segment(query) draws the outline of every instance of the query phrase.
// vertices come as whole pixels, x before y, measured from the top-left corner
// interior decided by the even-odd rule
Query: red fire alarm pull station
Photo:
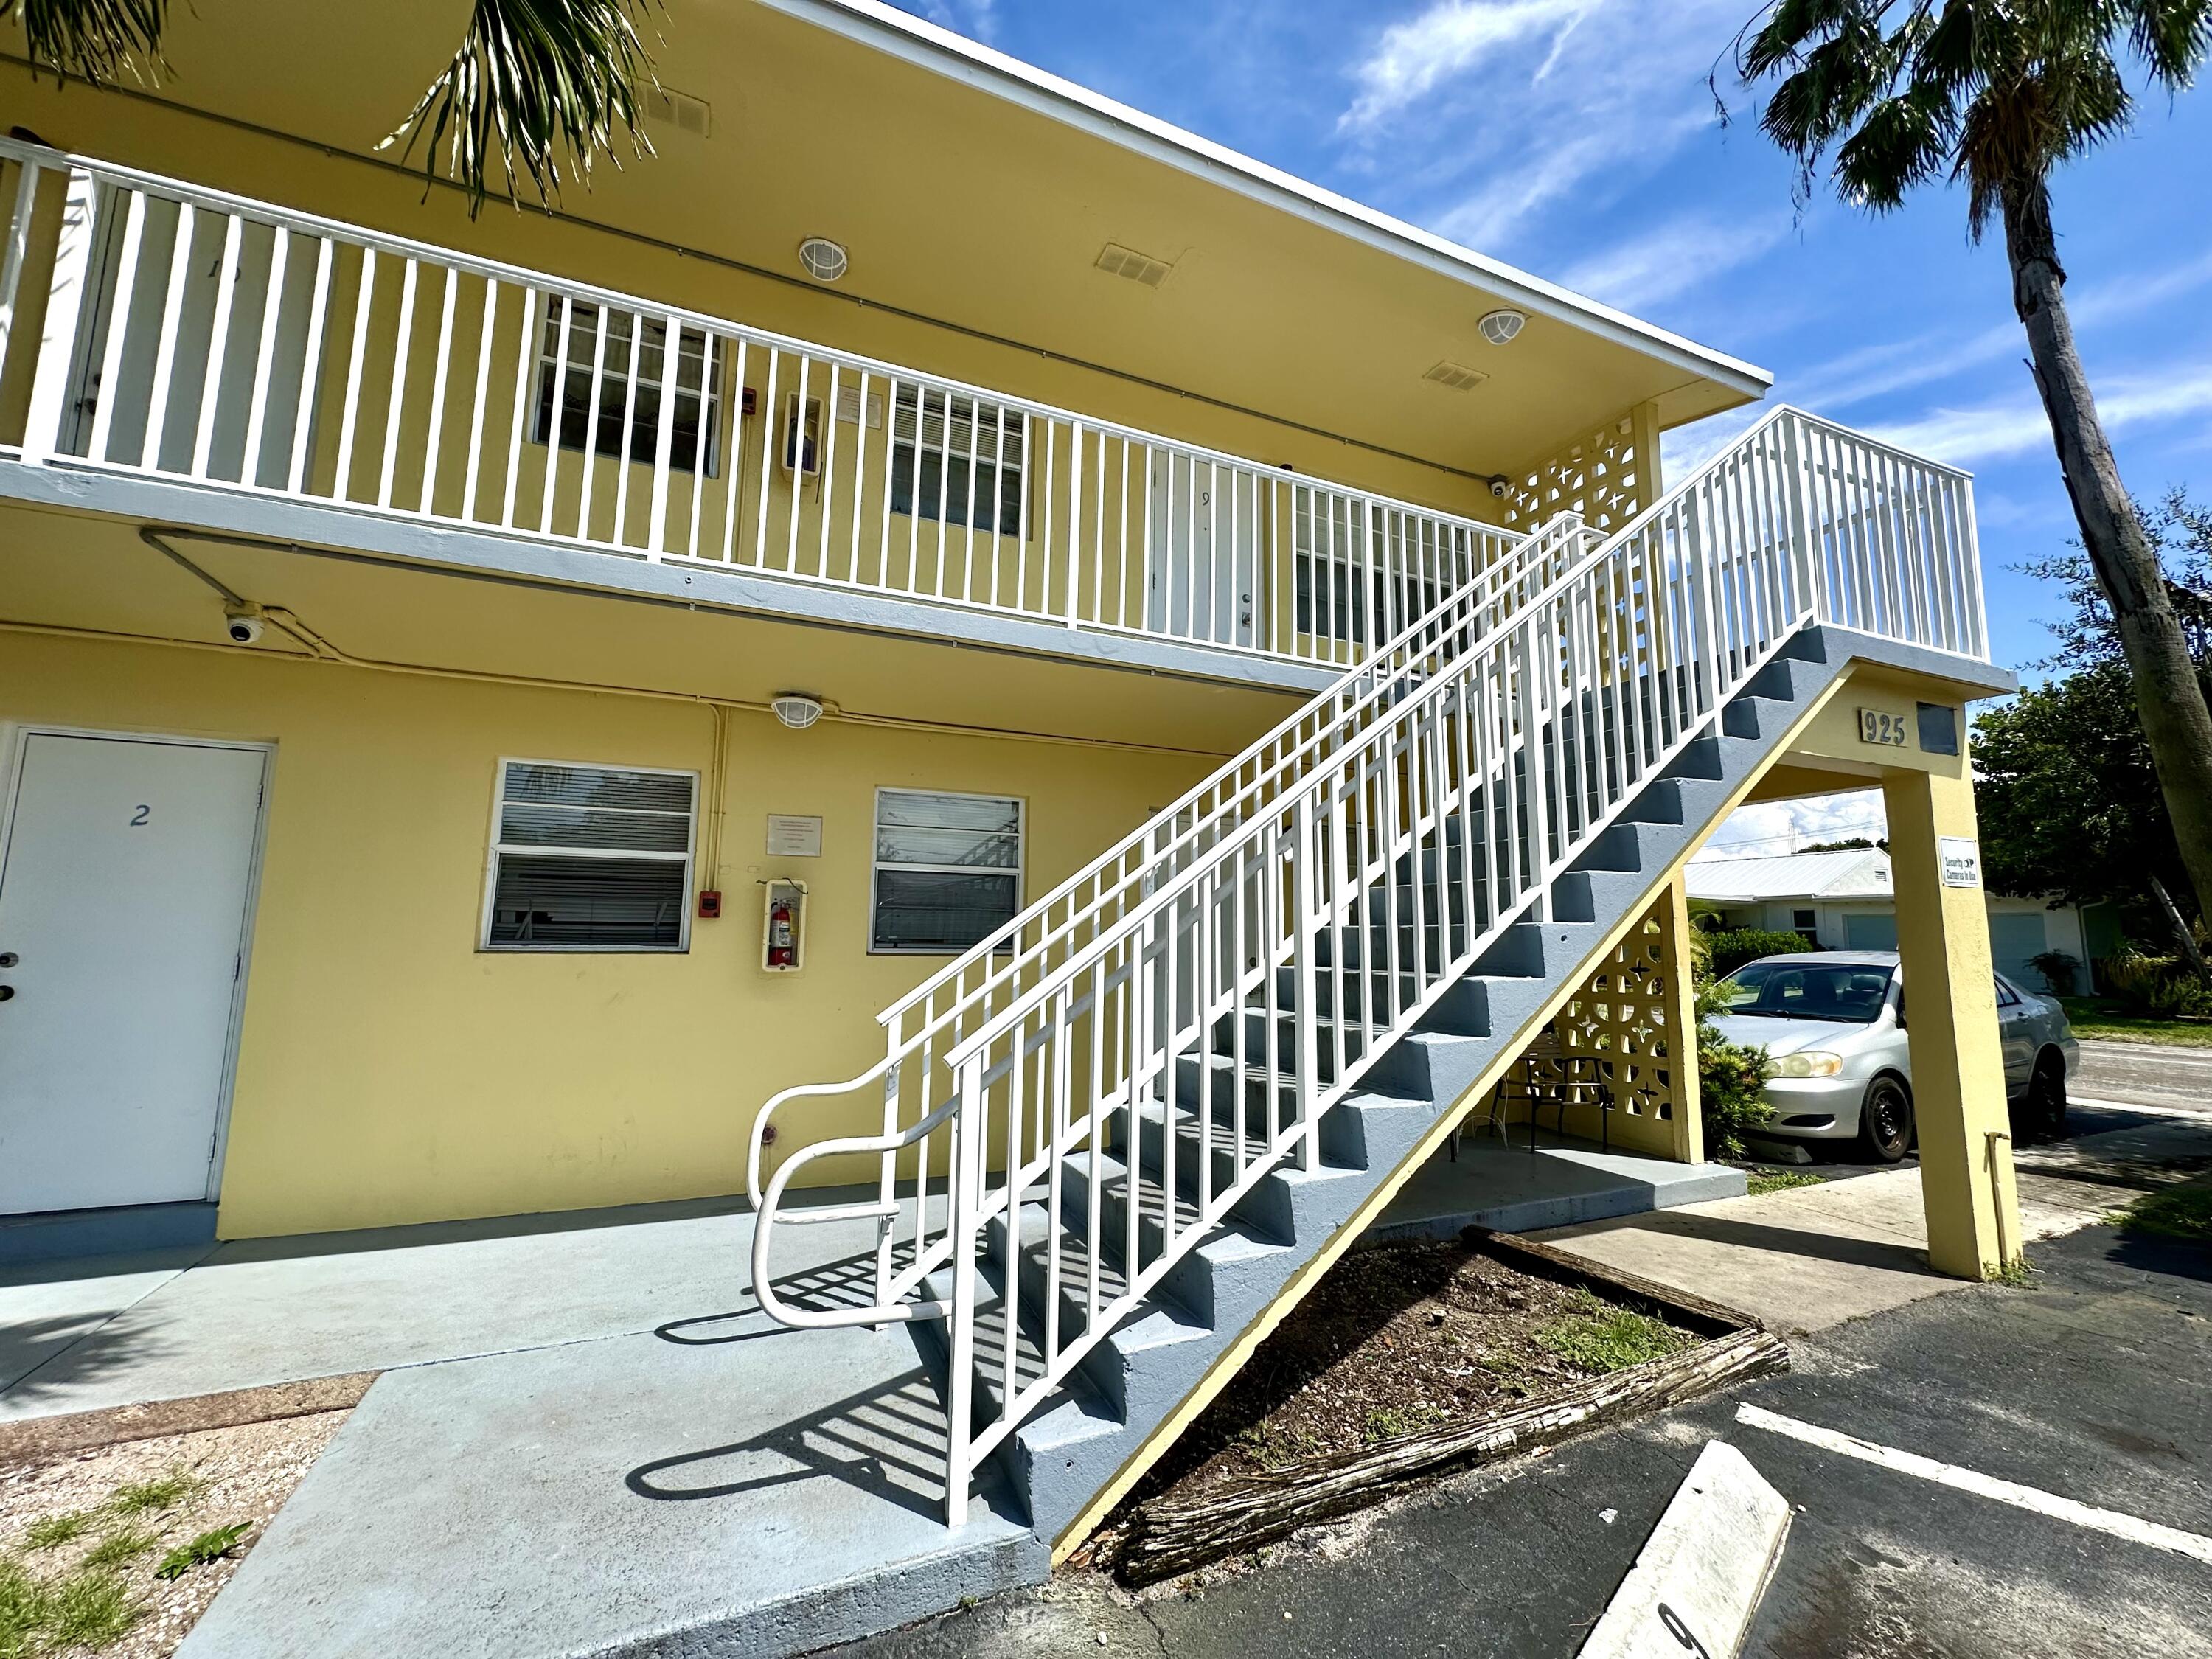
[[[798,881],[778,878],[763,883],[764,891],[762,970],[771,973],[796,973],[804,969],[806,885]]]
[[[719,890],[703,890],[698,894],[697,915],[702,920],[719,919],[721,915],[722,896]]]

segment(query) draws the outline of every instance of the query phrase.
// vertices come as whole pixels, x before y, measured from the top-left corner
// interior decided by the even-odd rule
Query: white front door
[[[1256,617],[1265,601],[1258,551],[1262,499],[1257,478],[1227,466],[1184,455],[1154,453],[1152,469],[1147,625],[1150,631],[1179,638],[1247,647],[1255,644]]]
[[[263,748],[34,730],[24,735],[16,757],[0,848],[0,1214],[208,1198],[225,1090],[267,754]]]

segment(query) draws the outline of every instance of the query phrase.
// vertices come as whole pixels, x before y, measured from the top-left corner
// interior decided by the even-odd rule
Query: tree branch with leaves
[[[1876,213],[1898,209],[1915,189],[1949,180],[1966,185],[1969,231],[1978,240],[1993,222],[2002,225],[2011,268],[2013,300],[2088,559],[2111,609],[2132,679],[2136,711],[2154,763],[2181,858],[2202,912],[2212,915],[2212,719],[2153,543],[2124,486],[2099,416],[2066,309],[2048,182],[2056,168],[2126,131],[2136,106],[2128,74],[2172,96],[2188,88],[2212,51],[2212,0],[1771,0],[1736,38],[1734,67],[1743,87],[1772,84],[1759,120],[1764,131],[1798,163],[1796,199],[1809,202],[1825,165],[1841,199]]]
[[[640,89],[658,85],[639,25],[653,0],[474,0],[468,27],[452,59],[379,149],[402,143],[410,161],[420,149],[426,179],[450,178],[468,193],[472,215],[491,194],[495,174],[504,197],[520,205],[526,182],[543,205],[556,201],[564,179],[588,181],[596,160],[603,155],[619,167],[623,147],[636,156],[652,153],[640,125]],[[0,19],[20,18],[33,65],[100,86],[128,78],[151,82],[164,74],[168,0],[0,0]]]

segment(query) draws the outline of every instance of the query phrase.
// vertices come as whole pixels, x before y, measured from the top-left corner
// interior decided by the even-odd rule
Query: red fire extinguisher
[[[793,902],[787,896],[777,899],[772,905],[769,915],[768,964],[772,969],[789,969],[796,966],[797,958],[793,925],[794,921]]]

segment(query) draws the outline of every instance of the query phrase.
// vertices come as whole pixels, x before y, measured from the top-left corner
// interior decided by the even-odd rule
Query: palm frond
[[[161,43],[169,0],[0,0],[0,20],[20,15],[32,64],[98,85],[125,76],[142,80],[155,79],[162,67]]]
[[[1769,0],[1736,38],[1736,73],[1745,87],[1774,80],[1759,124],[1798,166],[1797,198],[1808,200],[1823,164],[1844,199],[1878,211],[1896,206],[1914,187],[1950,176],[1968,186],[1970,228],[1978,238],[2003,200],[2040,189],[2054,167],[2125,131],[2134,112],[2130,71],[2178,91],[2212,55],[2212,0]]]
[[[471,27],[453,59],[382,147],[404,141],[410,160],[421,143],[426,174],[451,176],[468,190],[472,214],[489,194],[495,156],[507,197],[518,202],[525,179],[543,204],[557,198],[564,176],[588,181],[594,161],[602,154],[619,167],[618,143],[627,143],[633,155],[652,153],[639,125],[638,87],[653,74],[635,15],[644,12],[647,0],[475,0]]]

